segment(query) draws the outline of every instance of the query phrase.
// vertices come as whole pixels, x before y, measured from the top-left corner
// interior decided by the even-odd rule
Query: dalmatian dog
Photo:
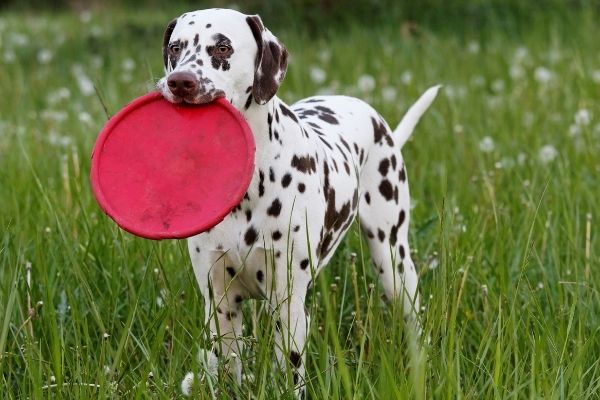
[[[213,339],[212,349],[205,351],[209,365],[227,365],[232,374],[241,382],[242,328],[242,302],[247,298],[265,299],[272,309],[276,331],[276,359],[281,369],[290,368],[297,396],[302,393],[305,367],[305,346],[309,320],[304,304],[309,286],[319,272],[328,262],[357,216],[369,246],[373,264],[388,299],[401,301],[406,315],[414,318],[419,306],[417,277],[408,242],[410,200],[406,169],[400,151],[420,118],[437,95],[438,87],[432,87],[411,107],[394,132],[376,111],[361,100],[345,96],[320,96],[307,98],[289,106],[275,96],[286,72],[288,57],[287,49],[263,24],[260,17],[223,9],[211,9],[185,13],[169,24],[164,35],[163,48],[165,75],[157,84],[158,91],[171,103],[204,104],[222,96],[243,114],[253,133],[256,145],[254,174],[244,199],[223,221],[210,230],[188,239],[189,251],[195,275],[205,302],[205,318]],[[188,375],[181,386],[187,393],[193,375]]]

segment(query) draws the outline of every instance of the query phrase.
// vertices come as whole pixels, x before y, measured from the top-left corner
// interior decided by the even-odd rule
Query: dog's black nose
[[[169,89],[175,96],[184,97],[189,97],[198,95],[198,90],[199,84],[198,80],[194,74],[190,72],[175,72],[168,77],[167,84]]]

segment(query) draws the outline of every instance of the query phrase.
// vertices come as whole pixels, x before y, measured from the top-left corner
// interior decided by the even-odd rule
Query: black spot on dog
[[[404,210],[401,210],[398,216],[398,220],[396,224],[392,226],[390,233],[390,243],[393,247],[396,244],[397,240],[397,232],[404,222],[406,217],[406,214]],[[405,251],[402,247],[401,252]]]
[[[301,357],[299,353],[295,351],[291,351],[290,356],[290,360],[292,364],[295,368],[299,368],[302,362],[302,361]]]
[[[251,220],[252,216],[252,212],[249,208],[245,213],[247,222],[249,222]]]
[[[245,243],[249,246],[253,244],[257,241],[258,237],[258,232],[253,228],[255,227],[249,227],[244,236]]]
[[[403,245],[400,245],[399,248],[399,254],[401,259],[404,259],[405,257],[405,249]]]
[[[234,300],[235,300],[236,303],[240,303],[244,300],[243,299],[241,295],[236,295]]]
[[[401,182],[405,182],[406,180],[406,173],[404,167],[402,167],[399,172],[399,179]]]
[[[387,175],[390,164],[390,162],[387,158],[382,160],[381,159],[378,170],[379,171],[381,175],[385,176]]]
[[[236,273],[234,268],[231,266],[230,266],[226,267],[226,269],[227,271],[231,277],[234,277]]]
[[[279,240],[280,238],[281,240],[282,234],[280,231],[276,231],[272,233],[272,239],[275,241]]]
[[[206,28],[210,28],[212,26],[209,22],[206,26]]]
[[[390,201],[393,197],[393,188],[390,182],[386,179],[385,179],[380,183],[379,188],[379,190],[382,196],[388,201]]]
[[[227,320],[230,320],[237,317],[237,313],[233,311],[227,311],[229,312],[225,313],[225,316]]]
[[[395,170],[396,168],[397,163],[396,158],[395,154],[394,156],[393,154],[390,159],[391,160],[392,170]]]
[[[200,253],[200,249],[201,248],[197,247],[195,249],[197,253]]]
[[[298,119],[294,113],[282,103],[280,103],[280,108],[283,115],[291,119],[297,123],[298,121],[299,123]]]
[[[369,192],[365,192],[364,196],[366,203],[370,205],[371,200]]]
[[[258,270],[256,273],[256,277],[259,283],[262,283],[264,278],[264,274],[262,270]]]
[[[385,233],[380,229],[378,229],[378,237],[381,242],[383,242],[385,239]]]
[[[271,216],[276,217],[280,215],[282,205],[279,199],[276,198],[271,204],[267,210],[267,214]]]
[[[295,168],[302,173],[306,173],[310,174],[316,171],[316,161],[314,157],[308,155],[299,157],[296,155],[294,155],[291,162],[291,166]]]
[[[265,179],[264,172],[261,170],[259,170],[259,197],[261,197],[263,196],[265,191],[264,182],[264,177]]]
[[[248,97],[244,106],[244,109],[247,110],[249,109],[252,103],[252,100],[253,98],[251,93]]]
[[[269,170],[269,179],[271,182],[275,182],[275,175],[274,171],[272,167],[270,167]]]
[[[306,188],[305,184],[303,183],[299,183],[298,186],[298,190],[300,193],[304,193]]]
[[[300,264],[301,269],[304,270],[308,267],[309,263],[309,260],[307,259],[305,259],[301,261]]]
[[[285,188],[289,186],[291,182],[292,179],[291,174],[287,173],[283,176],[283,177],[281,181],[282,186]]]
[[[294,232],[298,232],[300,229],[300,225],[296,225],[293,229]]]

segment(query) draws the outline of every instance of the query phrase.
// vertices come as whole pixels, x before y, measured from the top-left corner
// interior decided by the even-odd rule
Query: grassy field
[[[414,206],[411,233],[423,301],[423,340],[407,335],[399,307],[384,305],[358,232],[354,228],[310,294],[311,327],[307,364],[308,399],[413,399],[598,398],[600,391],[600,233],[600,63],[598,15],[585,11],[558,15],[550,10],[514,30],[497,25],[477,31],[448,27],[420,27],[412,37],[398,26],[360,27],[312,39],[297,29],[275,31],[293,55],[280,95],[289,102],[317,92],[355,95],[369,101],[393,125],[424,89],[439,82],[445,88],[404,149]],[[87,14],[0,14],[0,387],[0,398],[180,398],[180,383],[186,371],[202,372],[195,355],[205,343],[202,304],[183,241],[151,242],[123,233],[99,209],[88,186],[91,147],[107,118],[102,102],[111,115],[131,99],[150,90],[162,73],[160,48],[164,26],[178,11],[126,13],[115,9]],[[227,398],[233,391],[247,399],[292,398],[289,378],[275,373],[271,365],[273,327],[262,302],[246,303],[248,354],[241,355],[249,375],[239,390],[227,376],[208,377],[196,388],[199,398]]]

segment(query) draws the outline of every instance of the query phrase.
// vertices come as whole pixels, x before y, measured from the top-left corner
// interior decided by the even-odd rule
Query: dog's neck
[[[275,112],[282,102],[276,95],[270,101],[263,105],[257,104],[254,100],[248,108],[242,107],[236,107],[243,115],[247,121],[251,129],[255,139],[256,147],[256,164],[260,165],[262,161],[272,162],[273,158],[277,156],[275,148],[281,149],[281,146],[275,138],[274,123],[275,125]]]

